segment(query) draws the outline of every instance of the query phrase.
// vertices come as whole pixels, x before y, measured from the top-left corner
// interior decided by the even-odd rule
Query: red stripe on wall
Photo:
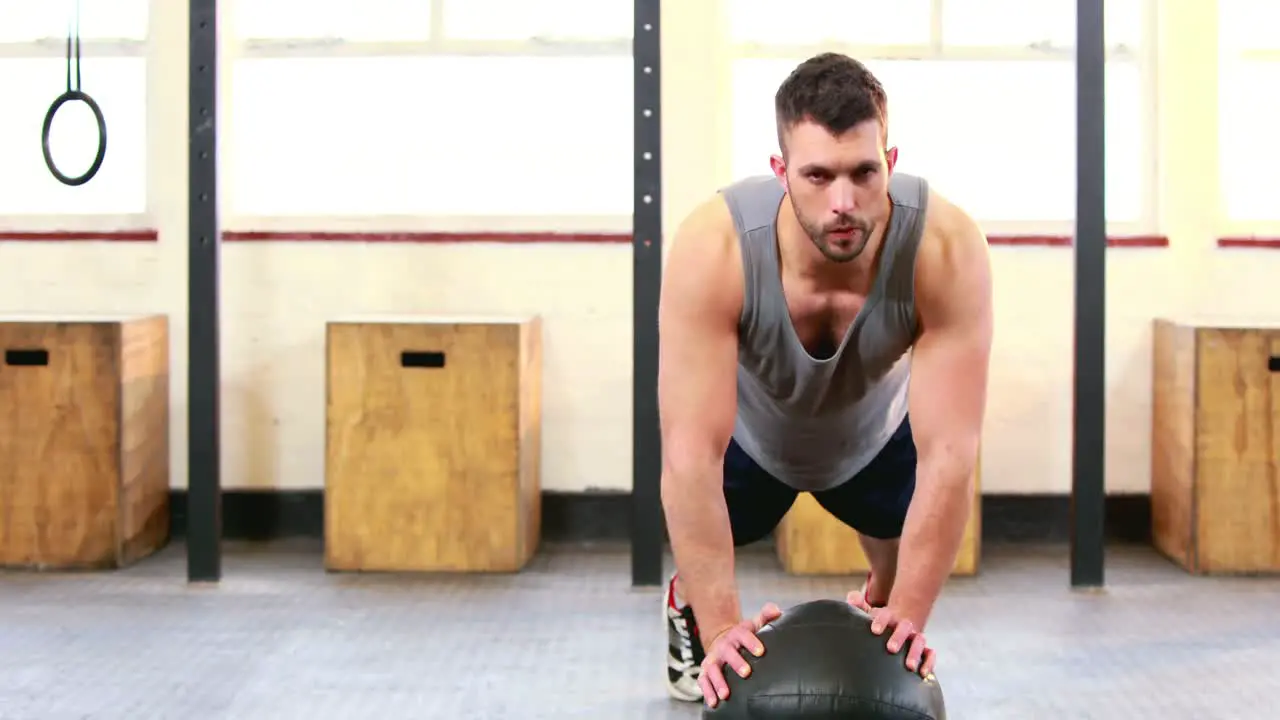
[[[1234,237],[1222,237],[1217,240],[1218,247],[1223,248],[1243,248],[1277,250],[1280,249],[1280,237],[1254,236],[1238,236]]]
[[[97,241],[120,242],[158,242],[159,232],[155,229],[137,229],[135,230],[100,231],[93,232],[79,231],[0,231],[0,241],[41,242],[76,242]]]
[[[538,243],[601,243],[622,244],[632,242],[632,235],[623,233],[559,233],[547,232],[525,233],[409,232],[336,232],[302,231],[226,231],[222,237],[229,242],[339,242],[444,243],[477,242]],[[1065,235],[993,235],[988,238],[991,245],[1016,246],[1071,247],[1073,237]],[[1144,248],[1169,247],[1167,236],[1117,236],[1108,238],[1109,247]]]
[[[417,243],[421,244],[444,243],[542,243],[628,244],[633,241],[630,233],[566,233],[544,232],[521,233],[517,232],[484,232],[478,233],[456,232],[326,232],[304,231],[227,231],[222,234],[225,242],[336,242],[379,243]]]
[[[492,232],[370,232],[348,231],[225,231],[222,238],[228,242],[329,242],[438,244],[443,243],[548,243],[627,244],[633,241],[630,233]],[[155,228],[111,231],[0,231],[0,241],[49,242],[74,242],[97,241],[124,242],[156,242],[160,234]],[[989,243],[994,246],[1029,247],[1071,247],[1074,239],[1068,235],[997,235],[988,236]],[[1108,246],[1115,248],[1163,248],[1169,245],[1168,237],[1155,235],[1108,237]],[[1280,249],[1280,238],[1241,237],[1218,239],[1219,247],[1244,247]]]
[[[1073,246],[1073,237],[1069,235],[988,235],[989,244],[995,246],[1040,247],[1062,247],[1067,248]],[[1106,241],[1109,248],[1164,248],[1169,246],[1169,241],[1167,237],[1158,235],[1135,235],[1131,236],[1109,236]]]
[[[1071,247],[1072,239],[1068,236],[1046,235],[987,235],[988,244],[995,246],[1040,247]]]
[[[1108,247],[1121,248],[1166,248],[1170,245],[1168,237],[1161,235],[1135,235],[1131,236],[1120,236],[1108,237],[1107,243]]]

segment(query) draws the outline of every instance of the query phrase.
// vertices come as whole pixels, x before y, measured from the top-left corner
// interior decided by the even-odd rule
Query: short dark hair
[[[864,64],[846,55],[830,52],[825,52],[814,56],[798,65],[780,85],[775,96],[775,107],[779,145],[785,153],[784,135],[789,129],[801,121],[811,121],[838,135],[868,120],[879,120],[883,132],[887,133],[887,98],[882,84]]]

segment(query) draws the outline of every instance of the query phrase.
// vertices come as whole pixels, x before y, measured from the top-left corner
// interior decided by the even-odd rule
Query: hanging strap
[[[80,71],[81,63],[80,0],[74,0],[74,9],[68,31],[67,40],[67,93],[79,92],[81,88],[81,75]],[[73,86],[72,82],[73,44],[74,42],[75,82]]]

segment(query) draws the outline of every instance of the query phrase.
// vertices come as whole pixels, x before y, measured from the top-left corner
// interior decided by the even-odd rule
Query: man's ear
[[[789,191],[786,173],[786,161],[779,155],[773,155],[770,159],[770,164],[775,176],[782,185],[783,189]]]
[[[896,165],[898,158],[898,148],[896,146],[886,149],[886,159],[888,170],[891,174],[892,173]]]

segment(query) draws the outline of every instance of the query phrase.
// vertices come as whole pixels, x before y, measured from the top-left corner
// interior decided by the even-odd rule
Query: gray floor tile
[[[662,683],[664,642],[657,591],[630,589],[626,547],[545,546],[526,572],[505,577],[326,574],[314,544],[228,545],[222,584],[202,587],[185,583],[185,552],[178,544],[126,571],[111,573],[0,573],[0,718],[7,720],[158,719],[319,720],[323,718],[628,719],[697,718],[698,706],[668,700]],[[1280,686],[1272,673],[1280,657],[1280,578],[1193,578],[1145,548],[1115,548],[1109,552],[1108,589],[1101,593],[1073,593],[1068,586],[1066,547],[988,547],[981,577],[951,581],[929,629],[951,715],[954,720],[1212,719],[1275,717],[1271,696]],[[851,580],[788,578],[764,547],[738,559],[744,605],[750,609],[770,600],[784,606],[816,597],[843,597]]]

